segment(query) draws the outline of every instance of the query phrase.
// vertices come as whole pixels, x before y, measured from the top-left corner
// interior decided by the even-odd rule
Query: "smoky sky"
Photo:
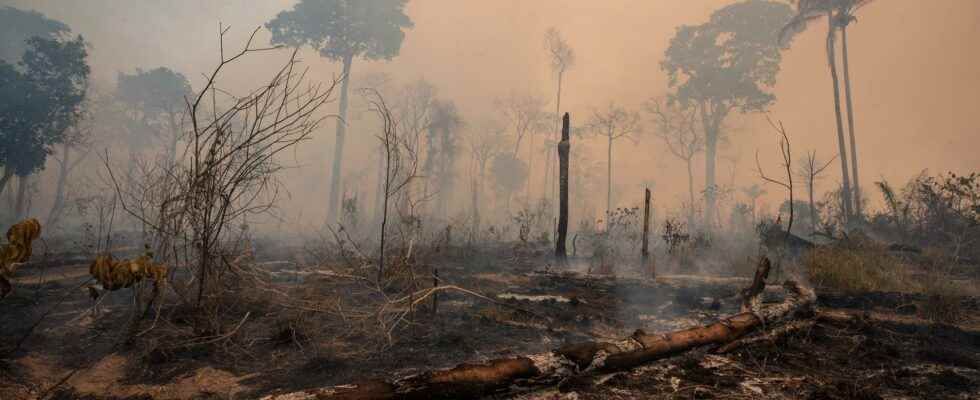
[[[645,100],[667,94],[667,78],[658,65],[677,25],[704,23],[712,11],[733,1],[707,0],[496,0],[492,1],[412,0],[406,9],[416,26],[408,32],[399,56],[388,62],[355,61],[352,72],[355,79],[371,72],[387,72],[400,84],[423,78],[437,85],[440,95],[455,100],[467,121],[493,117],[493,100],[513,92],[534,94],[554,102],[555,79],[543,47],[543,34],[548,27],[557,27],[575,50],[578,63],[566,74],[561,107],[572,114],[572,124],[584,121],[591,111],[612,101],[638,111]],[[966,172],[980,168],[980,143],[975,120],[979,107],[980,76],[977,72],[980,2],[972,0],[879,0],[860,10],[848,33],[855,117],[862,185],[868,190],[876,179],[901,183],[922,170]],[[96,86],[111,88],[117,72],[166,66],[185,73],[196,87],[217,61],[217,24],[232,27],[225,46],[239,47],[251,31],[291,5],[294,1],[196,0],[87,0],[0,0],[0,4],[35,10],[62,21],[92,42],[91,59]],[[826,27],[818,22],[795,40],[784,54],[770,117],[784,122],[797,158],[813,149],[824,161],[836,154],[832,91],[824,49]],[[686,191],[686,170],[653,135],[644,135],[637,144],[620,145],[614,163],[620,205],[639,203],[642,182],[656,181],[655,197],[660,207],[675,205]],[[776,137],[761,114],[732,116],[728,143],[722,147],[718,161],[718,183],[742,187],[757,183],[755,153],[767,172],[777,173]],[[320,215],[327,196],[329,156],[333,145],[333,123],[326,123],[311,142],[289,156],[295,166],[285,180],[292,196],[284,202],[295,214]],[[223,78],[222,87],[249,89],[281,65],[286,53],[260,54],[237,65]],[[353,119],[347,170],[373,167],[370,151],[376,143],[372,133],[359,132]],[[307,49],[300,53],[313,79],[328,80],[341,68]],[[599,140],[585,139],[572,144],[603,166],[605,148]],[[832,166],[819,184],[821,192],[834,186],[840,179],[839,165]],[[769,184],[767,200],[773,203],[784,197],[780,189]],[[698,186],[703,186],[703,159],[699,157],[696,170]],[[267,45],[269,34],[262,29],[256,39]],[[645,127],[653,128],[645,115]]]

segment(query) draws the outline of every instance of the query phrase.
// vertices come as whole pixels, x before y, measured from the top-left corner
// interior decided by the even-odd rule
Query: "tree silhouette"
[[[133,74],[122,73],[118,74],[117,95],[119,99],[131,105],[134,119],[142,126],[150,129],[158,137],[165,140],[166,147],[170,164],[176,163],[177,144],[181,135],[181,121],[186,113],[186,101],[193,95],[190,84],[184,75],[164,67],[159,67],[148,71],[138,70]]]
[[[716,203],[716,155],[723,122],[733,110],[737,110],[743,113],[765,111],[776,99],[769,91],[775,83],[783,48],[775,38],[793,15],[791,7],[786,4],[762,0],[748,0],[724,7],[714,12],[706,24],[679,27],[666,52],[660,68],[668,74],[670,87],[674,91],[668,97],[670,101],[697,108],[705,136],[705,184],[707,229],[715,221]]]
[[[552,141],[557,145],[559,138],[559,131],[561,116],[560,105],[561,101],[563,77],[566,71],[574,65],[575,61],[575,53],[568,43],[557,28],[553,27],[547,30],[545,34],[545,48],[548,54],[551,64],[552,71],[556,74],[557,81],[553,136]],[[551,160],[552,151],[547,151],[546,156],[545,183],[544,190],[552,190],[552,198],[554,185],[550,184],[550,178],[554,170],[555,165]]]
[[[412,20],[403,12],[407,0],[302,0],[291,10],[281,12],[265,25],[272,34],[272,43],[296,47],[308,46],[319,52],[322,57],[343,63],[342,83],[331,177],[327,222],[331,223],[336,220],[338,210],[342,171],[351,65],[355,57],[362,57],[369,60],[389,60],[398,55],[405,35],[403,29],[413,28]]]
[[[546,101],[536,96],[528,94],[511,93],[508,97],[495,100],[495,104],[508,120],[513,129],[515,137],[513,157],[519,159],[520,146],[524,138],[528,138],[528,158],[526,176],[527,182],[525,182],[527,191],[526,206],[530,206],[532,185],[530,181],[533,170],[534,136],[547,130],[546,123],[550,117],[544,108]]]
[[[459,149],[458,138],[459,128],[463,125],[463,121],[454,102],[450,100],[437,100],[433,105],[431,121],[426,139],[427,143],[427,150],[426,159],[423,170],[426,177],[426,185],[434,184],[438,198],[436,208],[443,218],[448,217],[450,201],[455,183],[454,169]]]
[[[90,70],[87,61],[87,43],[80,35],[74,39],[51,39],[39,37],[30,38],[18,68],[0,60],[0,155],[0,163],[4,168],[4,173],[0,180],[0,194],[13,175],[18,176],[20,181],[15,209],[17,214],[22,214],[26,177],[44,167],[47,156],[52,153],[54,145],[64,140],[66,131],[77,123],[82,113],[81,105],[86,95]]]
[[[678,103],[670,104],[667,100],[653,99],[647,103],[647,111],[653,116],[655,129],[654,134],[663,140],[669,152],[679,159],[685,162],[687,169],[690,208],[688,215],[688,225],[693,227],[694,221],[693,207],[695,203],[693,168],[693,161],[695,156],[704,150],[704,136],[697,119],[697,109],[693,107],[684,107]]]
[[[846,27],[854,20],[853,13],[871,1],[869,0],[796,0],[796,13],[780,32],[780,40],[784,41],[790,36],[805,29],[812,22],[823,17],[827,18],[828,26],[825,48],[828,65],[832,80],[834,99],[834,109],[842,177],[842,205],[845,221],[860,212],[859,187],[857,180],[858,172],[856,160],[856,143],[853,122],[853,109],[851,105],[849,68],[847,60],[846,37]],[[843,129],[840,95],[840,86],[836,58],[836,29],[841,30],[844,43],[845,93],[847,104],[848,122],[851,150],[851,172],[848,171],[848,157]],[[850,185],[854,178],[854,186]]]
[[[628,110],[611,102],[606,109],[594,111],[592,116],[586,125],[585,129],[590,132],[605,139],[607,143],[607,205],[606,210],[607,214],[612,211],[613,206],[612,202],[613,158],[613,144],[617,139],[626,138],[635,141],[635,136],[641,132],[639,114]]]

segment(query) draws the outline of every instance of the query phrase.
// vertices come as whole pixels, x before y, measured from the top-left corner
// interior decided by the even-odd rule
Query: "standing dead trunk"
[[[568,177],[570,145],[570,118],[568,113],[565,113],[562,118],[562,127],[561,140],[558,146],[559,168],[559,192],[560,190],[558,229],[556,248],[556,257],[560,262],[564,262],[567,258],[566,244],[568,225]]]
[[[645,188],[644,207],[644,215],[643,226],[642,241],[641,256],[643,265],[646,266],[649,264],[649,241],[650,219],[651,193],[650,188]]]
[[[695,219],[695,202],[694,187],[693,166],[692,159],[687,159],[687,174],[688,178],[689,198],[689,206],[687,222],[688,224],[688,229],[694,229]]]
[[[826,41],[826,46],[827,56],[833,84],[834,109],[836,121],[836,129],[838,138],[839,150],[839,157],[841,162],[842,178],[842,185],[841,198],[845,225],[850,221],[852,214],[851,187],[850,183],[847,158],[847,152],[843,130],[841,110],[839,80],[837,70],[835,52],[835,34],[834,19],[832,10],[828,10],[828,35]]]
[[[331,224],[336,221],[338,212],[343,160],[343,155],[346,131],[350,76],[351,66],[353,58],[353,54],[349,54],[344,57],[343,64],[343,80],[342,84],[339,108],[339,117],[337,121],[336,132],[336,140],[334,149],[327,217],[327,223]]]
[[[607,199],[606,218],[608,219],[612,210],[612,165],[613,159],[612,161],[613,132],[609,132],[608,138],[607,157]]]
[[[814,193],[814,187],[813,176],[808,181],[808,190],[809,208],[811,227],[811,233],[815,234],[817,232],[819,223],[815,206]]]
[[[531,211],[532,201],[532,187],[533,165],[533,157],[534,151],[533,147],[534,141],[534,137],[533,132],[528,135],[529,137],[528,148],[529,146],[528,157],[528,171],[526,183],[526,206],[529,212]]]
[[[561,184],[553,181],[551,175],[555,173],[555,166],[551,159],[551,154],[549,151],[546,163],[545,187],[549,194],[549,198],[554,198],[556,183],[559,185]],[[563,119],[560,115],[560,105],[564,67],[558,72],[557,83],[556,105],[555,122],[555,135],[560,135],[559,131],[559,125]],[[555,139],[562,139],[559,137]]]
[[[853,184],[853,188],[854,214],[859,220],[862,219],[862,202],[859,181],[857,153],[853,113],[848,57],[847,36],[846,24],[841,26],[842,39],[842,60],[844,76],[845,97],[851,153],[851,165]]]

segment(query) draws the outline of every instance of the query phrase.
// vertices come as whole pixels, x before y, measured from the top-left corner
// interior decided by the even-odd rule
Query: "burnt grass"
[[[74,370],[87,371],[110,354],[126,358],[125,370],[110,378],[113,387],[168,386],[207,367],[231,373],[243,388],[233,395],[201,390],[199,398],[254,398],[267,394],[347,383],[368,378],[388,378],[461,363],[544,351],[577,341],[625,337],[635,330],[662,332],[708,323],[738,310],[737,292],[749,281],[733,279],[703,279],[681,276],[686,271],[670,271],[656,280],[570,273],[549,265],[544,251],[516,256],[506,248],[444,255],[432,261],[443,281],[493,297],[494,302],[455,292],[440,293],[437,314],[426,301],[396,333],[390,346],[382,347],[375,338],[362,337],[339,326],[318,325],[316,318],[293,324],[274,302],[244,299],[236,304],[235,315],[249,314],[240,334],[218,344],[154,346],[157,335],[131,343],[124,342],[132,295],[123,290],[105,299],[100,316],[77,318],[92,305],[79,286],[86,278],[85,264],[27,269],[14,294],[0,303],[0,398],[34,398]],[[582,382],[569,382],[531,392],[509,393],[496,398],[663,399],[886,399],[895,398],[964,399],[980,397],[980,333],[968,324],[954,325],[930,323],[918,316],[921,296],[897,293],[868,293],[855,296],[819,291],[818,313],[830,312],[851,317],[847,319],[818,319],[811,329],[737,348],[728,354],[714,354],[711,349],[700,349],[633,370]],[[71,378],[47,394],[52,398],[178,398],[163,391],[141,393],[133,390],[104,393],[89,393]],[[192,320],[180,320],[181,308],[169,305],[160,311],[167,316],[166,330],[194,325]],[[50,376],[41,379],[24,367],[28,359],[50,359]],[[495,297],[507,293],[525,296],[559,296],[541,301]],[[42,321],[18,350],[13,346],[43,315]],[[328,292],[344,293],[345,288],[309,280]],[[975,316],[980,306],[973,300],[965,303],[966,315]],[[288,257],[289,250],[276,249],[276,257]],[[780,300],[771,292],[766,301]],[[48,279],[38,279],[43,269]]]

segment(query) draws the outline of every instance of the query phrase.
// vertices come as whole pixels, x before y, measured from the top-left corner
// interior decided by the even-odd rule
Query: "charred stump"
[[[652,277],[655,277],[656,273],[649,259],[649,240],[650,220],[651,192],[648,187],[645,189],[644,208],[644,213],[641,254],[642,264],[650,267]]]
[[[559,177],[559,188],[560,192],[558,230],[555,257],[561,262],[565,262],[567,258],[566,244],[568,225],[568,177],[570,145],[569,124],[569,113],[564,113],[562,120],[562,135],[561,140],[558,146],[558,151],[560,168]]]

